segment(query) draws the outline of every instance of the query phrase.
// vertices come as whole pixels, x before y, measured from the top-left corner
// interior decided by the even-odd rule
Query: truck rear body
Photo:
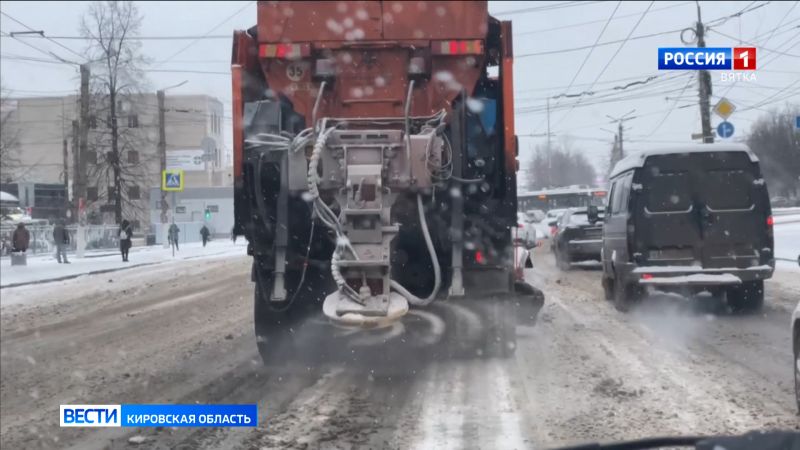
[[[322,304],[326,317],[350,324],[375,324],[377,319],[404,315],[403,304],[425,305],[434,298],[513,293],[516,270],[511,233],[516,224],[517,143],[513,121],[511,24],[489,17],[486,2],[287,2],[258,2],[258,25],[249,30],[235,32],[232,63],[234,124],[235,232],[248,237],[250,254],[254,257],[253,278],[269,306],[290,307],[308,272],[332,282],[298,301]],[[489,67],[496,67],[496,76],[489,76]]]

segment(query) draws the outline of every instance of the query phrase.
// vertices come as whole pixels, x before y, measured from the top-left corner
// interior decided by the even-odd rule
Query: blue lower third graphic
[[[198,404],[125,404],[121,405],[60,405],[60,421],[62,427],[205,427],[256,427],[258,423],[258,416],[257,405],[253,404],[204,405]]]

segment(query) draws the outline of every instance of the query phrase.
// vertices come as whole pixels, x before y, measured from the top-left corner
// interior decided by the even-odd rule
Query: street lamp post
[[[160,177],[163,177],[163,173],[167,169],[166,158],[166,145],[165,108],[165,90],[176,88],[188,83],[188,79],[175,85],[164,88],[157,91],[158,111],[159,135],[158,149],[160,160]],[[162,188],[161,193],[161,218],[163,246],[165,248],[169,247],[168,238],[168,229],[167,225],[169,221],[168,212],[169,207],[166,198],[166,192]],[[172,208],[176,207],[173,195],[173,203]],[[162,184],[159,181],[159,186]]]

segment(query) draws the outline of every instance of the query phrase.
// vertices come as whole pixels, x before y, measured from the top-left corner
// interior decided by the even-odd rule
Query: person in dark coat
[[[170,244],[174,245],[176,250],[179,250],[179,233],[180,231],[178,226],[174,223],[172,223],[168,230],[168,235]]]
[[[67,231],[63,220],[59,220],[53,230],[53,237],[56,248],[56,256],[58,263],[62,263],[62,257],[63,259],[63,263],[68,264],[66,250],[70,241],[68,231]]]
[[[203,225],[203,226],[200,231],[203,247],[205,247],[207,243],[208,239],[209,241],[210,232],[206,225]]]
[[[119,238],[120,242],[120,249],[122,257],[123,262],[128,262],[128,257],[129,251],[132,245],[131,240],[133,233],[131,223],[127,220],[123,220],[120,226],[118,233]]]
[[[26,252],[29,247],[30,241],[30,232],[25,228],[24,223],[19,223],[13,234],[12,239],[12,252]]]

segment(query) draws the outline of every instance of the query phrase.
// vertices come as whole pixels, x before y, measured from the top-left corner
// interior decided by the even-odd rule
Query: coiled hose
[[[428,297],[421,299],[412,294],[398,282],[394,280],[390,280],[391,287],[407,299],[410,304],[417,306],[426,306],[432,302],[436,297],[441,287],[441,270],[436,252],[435,251],[427,224],[422,199],[422,194],[417,194],[417,204],[420,224],[425,242],[430,256],[434,271],[434,286]]]
[[[310,197],[314,203],[314,210],[321,221],[327,226],[335,231],[337,235],[337,243],[331,259],[331,274],[338,287],[356,300],[360,300],[358,293],[347,284],[338,267],[345,249],[349,249],[356,260],[358,256],[347,238],[342,231],[338,218],[333,212],[319,197],[318,185],[319,181],[318,166],[321,154],[325,147],[327,139],[335,128],[330,128],[319,134],[315,144],[309,161],[308,180],[308,188]],[[430,294],[425,299],[414,296],[396,280],[390,280],[391,288],[406,298],[409,303],[416,306],[428,306],[436,297],[441,287],[441,269],[428,227],[421,194],[417,194],[417,205],[420,223],[423,235],[431,260],[434,270],[434,286]]]

